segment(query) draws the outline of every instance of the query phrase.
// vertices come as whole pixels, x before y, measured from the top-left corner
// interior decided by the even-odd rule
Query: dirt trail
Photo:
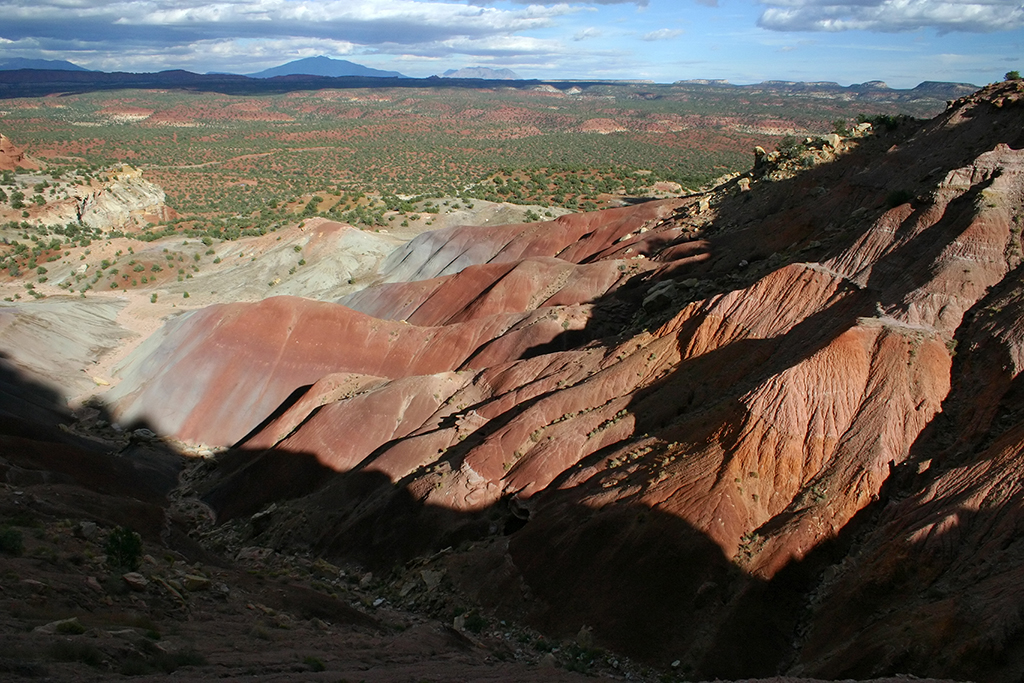
[[[206,162],[198,164],[166,165],[156,165],[148,166],[145,168],[158,169],[194,169],[226,164],[237,161],[261,158],[283,153],[315,151],[322,151],[332,148],[326,147],[308,147],[306,148],[281,149],[260,153],[246,154],[221,160]]]

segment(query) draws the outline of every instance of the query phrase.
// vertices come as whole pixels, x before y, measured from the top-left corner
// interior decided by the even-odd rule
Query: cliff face
[[[1024,95],[1020,81],[999,84],[960,100],[928,124],[904,122],[861,139],[821,143],[791,159],[770,159],[709,194],[519,226],[453,229],[427,235],[387,259],[388,283],[350,296],[342,305],[286,298],[211,308],[181,319],[124,365],[118,410],[188,440],[240,445],[205,486],[206,496],[224,522],[256,511],[272,500],[280,505],[258,543],[304,545],[382,567],[468,540],[461,550],[438,560],[466,595],[562,637],[591,627],[597,643],[704,676],[751,676],[784,670],[832,677],[897,673],[1014,679],[1024,612],[1020,564],[1022,418],[1019,381],[1022,352],[1021,215],[1024,210]]]

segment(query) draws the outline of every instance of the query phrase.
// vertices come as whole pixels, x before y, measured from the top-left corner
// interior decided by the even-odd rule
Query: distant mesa
[[[365,77],[396,78],[407,78],[399,72],[375,69],[345,60],[335,59],[324,56],[318,56],[293,61],[285,64],[248,75],[253,78],[271,78],[280,76],[299,75],[330,77],[358,76]]]
[[[724,79],[690,79],[677,81],[676,84],[683,85],[688,85],[692,84],[701,85],[730,85],[729,81]]]
[[[494,80],[521,80],[521,77],[513,71],[507,68],[500,68],[496,69],[488,67],[474,66],[476,67],[464,67],[456,70],[450,69],[441,74],[442,78],[479,79]]]
[[[51,60],[16,58],[0,60],[0,70],[5,71],[25,69],[64,71],[79,71],[86,72],[90,70],[67,61],[63,60]]]
[[[925,81],[911,89],[893,89],[884,81],[874,80],[844,86],[832,81],[799,81],[771,80],[743,85],[734,85],[723,79],[690,79],[674,81],[675,86],[710,86],[734,88],[740,90],[755,91],[781,91],[804,92],[816,91],[826,93],[851,94],[864,99],[895,98],[910,100],[925,98],[952,100],[972,94],[980,88],[975,84],[966,83]]]
[[[911,90],[910,93],[924,96],[937,97],[945,97],[948,99],[957,99],[971,94],[979,88],[975,85],[968,83],[924,81]]]

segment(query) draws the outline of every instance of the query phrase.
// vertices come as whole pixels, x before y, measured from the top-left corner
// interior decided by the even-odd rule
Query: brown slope
[[[356,371],[395,379],[339,376],[287,410],[253,441],[282,451],[309,452],[341,473],[282,514],[263,542],[316,545],[322,550],[382,565],[461,540],[486,540],[484,547],[454,556],[448,566],[466,592],[504,612],[526,618],[561,637],[591,626],[598,642],[664,664],[678,658],[686,670],[708,676],[771,674],[801,657],[818,672],[860,672],[861,644],[886,644],[871,673],[942,672],[937,659],[917,653],[913,621],[885,618],[891,599],[860,616],[855,568],[823,609],[811,589],[871,522],[895,485],[891,472],[931,449],[927,428],[955,386],[969,386],[965,360],[951,367],[951,350],[963,335],[965,314],[982,304],[987,291],[1019,281],[1023,111],[1018,83],[1007,83],[963,100],[926,126],[909,123],[852,144],[844,155],[824,148],[789,162],[766,165],[699,200],[666,205],[640,223],[627,224],[624,211],[591,213],[571,224],[589,236],[564,247],[567,220],[551,235],[529,230],[485,232],[487,245],[471,244],[469,231],[433,236],[400,259],[405,276],[443,275],[449,264],[542,253],[581,262],[619,254],[617,240],[630,235],[648,244],[657,272],[612,292],[590,310],[589,331],[600,329],[607,301],[639,307],[645,291],[668,287],[669,308],[642,313],[628,333],[591,346],[538,355],[530,327],[552,311],[516,323],[465,363],[470,372],[414,377],[417,368],[401,360],[404,377],[379,372],[388,347],[369,336],[369,366]],[[913,507],[933,515],[973,486],[1000,511],[1018,499],[1002,474],[1015,471],[1016,449],[1011,437],[977,465],[965,468]],[[274,498],[271,484],[246,505],[246,480],[224,475],[210,491],[225,518]],[[403,313],[425,305],[447,280],[435,287],[383,289],[375,306]],[[962,408],[970,446],[983,454],[989,419],[984,410]],[[975,344],[1019,338],[1016,313],[1001,327],[977,327]],[[891,554],[883,528],[864,542],[865,558],[880,565]],[[990,594],[1008,599],[1006,615],[1022,610],[1004,574],[995,573]],[[993,401],[1017,373],[983,383],[978,400]],[[965,643],[982,620],[943,621]],[[849,619],[867,628],[864,642],[828,624]],[[1009,615],[997,622],[1010,635],[985,641],[1006,649],[1017,626]],[[996,538],[991,525],[974,524],[979,550]],[[899,530],[913,516],[893,507],[882,516]],[[398,336],[417,340],[421,328],[402,326]],[[798,639],[802,621],[812,624],[811,640]],[[453,297],[452,316],[467,310],[465,300]],[[255,471],[267,455],[247,455]],[[925,596],[922,615],[938,602]],[[661,243],[647,235],[671,231]]]

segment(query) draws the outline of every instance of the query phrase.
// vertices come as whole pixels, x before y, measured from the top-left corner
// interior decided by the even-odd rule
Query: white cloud
[[[577,12],[580,8],[561,3],[549,6],[531,5],[516,9],[503,9],[432,0],[233,0],[222,0],[211,4],[198,0],[132,0],[110,3],[95,0],[82,0],[71,5],[57,0],[5,0],[0,36],[10,39],[32,36],[64,40],[75,38],[97,41],[119,41],[129,45],[134,41],[150,45],[180,45],[202,40],[254,37],[281,38],[304,37],[347,41],[364,45],[386,42],[413,44],[461,36],[480,36],[550,27],[556,18]]]
[[[769,8],[764,11],[757,23],[763,28],[781,31],[830,31],[861,30],[877,32],[902,32],[927,27],[943,32],[991,32],[1024,28],[1024,7],[1016,0],[851,0],[847,2],[837,2],[830,0],[762,0]]]
[[[593,27],[587,27],[577,32],[573,37],[573,41],[580,41],[600,37],[604,33],[600,30]]]
[[[651,41],[666,40],[674,38],[682,34],[684,31],[677,29],[672,29],[664,28],[646,34],[642,36],[642,39],[646,41]]]
[[[38,48],[96,68],[139,70],[157,68],[251,71],[262,58],[278,64],[284,59],[319,54],[407,54],[434,57],[453,54],[457,49],[480,50],[482,54],[511,54],[521,48],[525,55],[551,51],[544,42],[522,37],[524,32],[556,26],[561,19],[594,7],[595,3],[540,2],[501,6],[442,0],[139,0],[0,0],[0,40],[16,42],[19,47],[27,47],[26,40],[38,41]],[[615,4],[604,0],[596,4]]]
[[[647,7],[650,0],[583,0],[586,4],[595,5],[633,4],[639,7]],[[546,0],[507,0],[514,4],[533,5],[550,5],[565,4],[567,0]],[[497,0],[469,0],[470,4],[479,5],[490,5],[497,4]]]

